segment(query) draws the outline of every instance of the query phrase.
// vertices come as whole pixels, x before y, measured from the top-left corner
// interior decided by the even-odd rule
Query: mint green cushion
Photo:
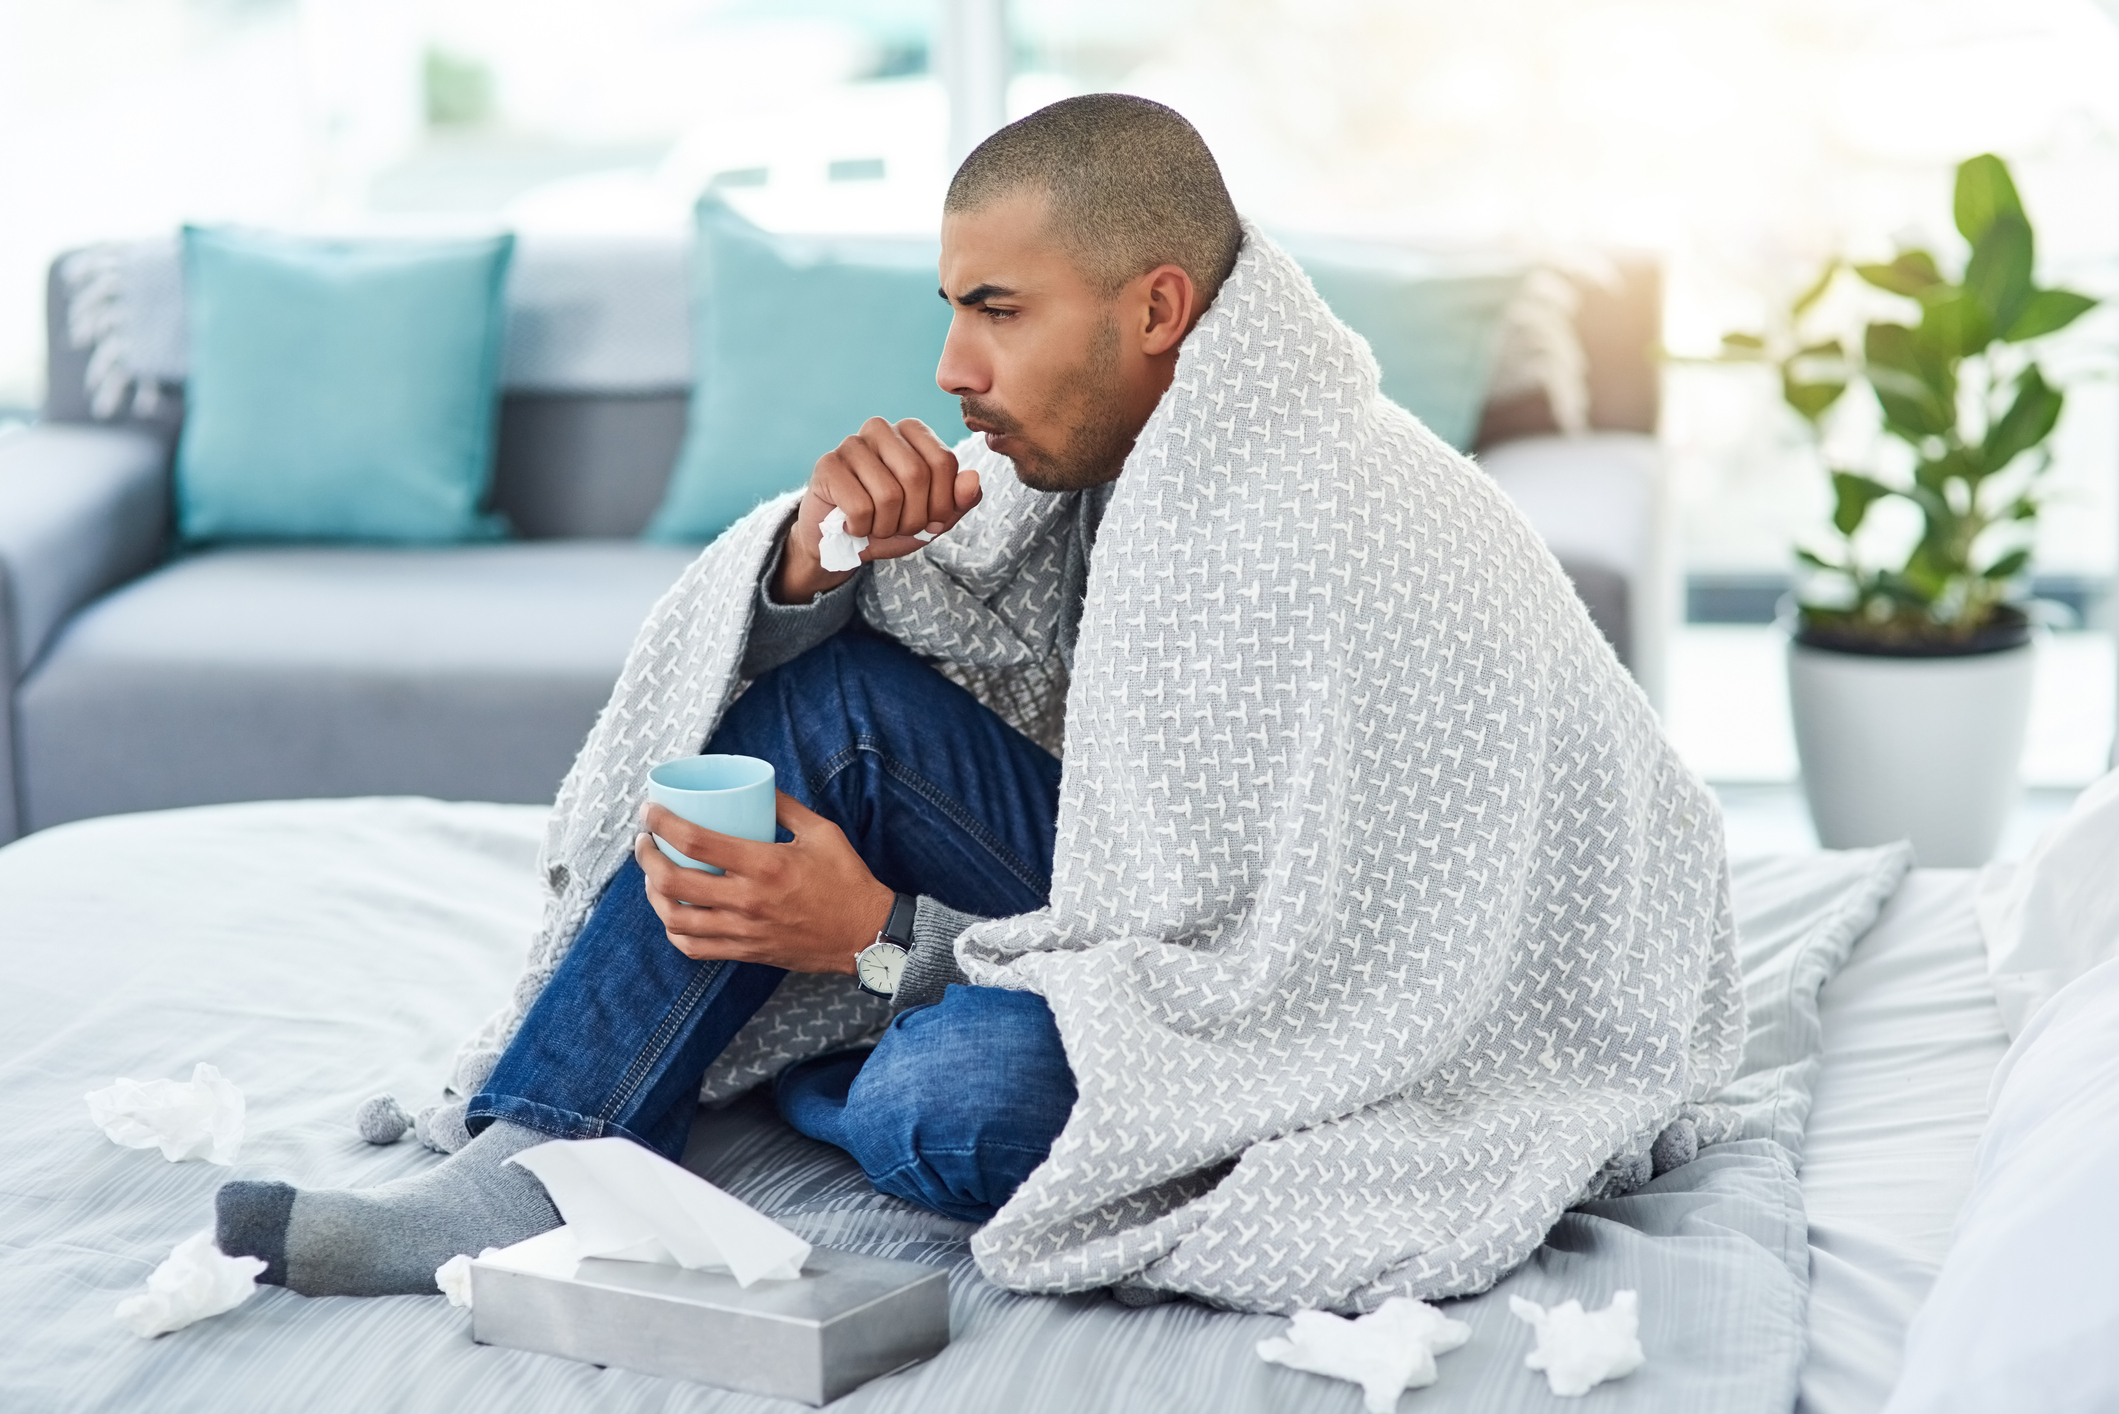
[[[1463,451],[1472,450],[1499,350],[1505,310],[1523,282],[1523,270],[1453,270],[1424,254],[1360,242],[1292,237],[1284,242],[1332,310],[1369,343],[1380,367],[1382,393],[1420,418],[1438,437]]]
[[[817,460],[872,416],[922,419],[948,444],[964,436],[957,400],[941,392],[934,380],[951,313],[938,294],[938,244],[932,240],[794,236],[765,232],[711,194],[699,203],[693,265],[695,376],[687,434],[663,502],[647,531],[649,538],[679,541],[710,540],[765,498],[806,483]]]
[[[189,350],[185,421],[175,464],[179,527],[185,540],[343,540],[430,543],[494,537],[500,524],[479,511],[491,475],[506,278],[514,238],[335,240],[222,228],[185,228],[184,254]]]

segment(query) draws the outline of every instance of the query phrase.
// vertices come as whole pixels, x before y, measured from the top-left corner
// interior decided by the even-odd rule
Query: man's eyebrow
[[[975,307],[993,298],[1006,298],[1016,294],[1015,290],[986,282],[955,298],[955,303],[968,308]],[[945,290],[938,288],[938,295],[947,303],[951,298]]]

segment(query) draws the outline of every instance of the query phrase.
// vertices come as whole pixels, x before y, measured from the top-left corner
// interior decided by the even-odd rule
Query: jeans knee
[[[959,1221],[982,1222],[992,1218],[1048,1154],[1055,1134],[1023,1133],[992,1114],[980,1114],[977,1095],[966,1094],[941,1107],[881,1095],[879,1086],[856,1083],[856,1099],[862,1116],[854,1128],[855,1156],[876,1189]]]
[[[871,633],[850,627],[759,677],[728,710],[707,747],[707,751],[753,755],[773,761],[784,774],[822,769],[872,717],[867,695],[886,657],[910,658],[908,651]],[[780,788],[801,794],[792,779],[781,779]]]
[[[855,1080],[847,1102],[855,1156],[878,1189],[962,1221],[984,1221],[992,1216],[1046,1157],[1072,1109],[1076,1089],[1048,1009],[1035,995],[952,986],[941,1004],[900,1015]]]

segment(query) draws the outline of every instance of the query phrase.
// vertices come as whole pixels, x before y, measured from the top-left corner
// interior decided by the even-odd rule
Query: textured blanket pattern
[[[1557,564],[1479,471],[1378,394],[1375,362],[1279,249],[1252,230],[1236,270],[1186,343],[1174,383],[1137,443],[1099,530],[1065,704],[1066,761],[1051,905],[973,928],[958,947],[974,981],[1040,992],[1056,1014],[1081,1097],[1051,1156],[974,1242],[981,1269],[1014,1290],[1181,1292],[1242,1310],[1371,1309],[1393,1294],[1427,1298],[1485,1290],[1530,1253],[1568,1204],[1633,1172],[1665,1123],[1716,1093],[1737,1065],[1744,1023],[1718,813],[1584,613]],[[627,850],[646,769],[700,745],[732,695],[752,586],[788,506],[764,506],[709,549],[653,616],[559,800],[544,858],[553,900],[513,1003],[461,1058],[457,1085],[475,1084]],[[1051,726],[1072,500],[1029,492],[987,455],[988,501],[920,556],[875,567],[861,593],[865,618],[976,681],[1032,731]],[[841,979],[793,978],[708,1075],[709,1095],[733,1093],[786,1060],[863,1033],[883,1015]]]

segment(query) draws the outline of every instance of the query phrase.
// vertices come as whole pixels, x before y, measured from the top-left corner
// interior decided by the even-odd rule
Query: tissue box
[[[569,1279],[476,1261],[471,1265],[474,1340],[821,1405],[865,1383],[939,1353],[949,1341],[947,1272],[919,1264],[815,1248],[797,1279],[758,1281],[745,1290],[731,1275],[658,1264],[598,1258],[583,1259]]]

